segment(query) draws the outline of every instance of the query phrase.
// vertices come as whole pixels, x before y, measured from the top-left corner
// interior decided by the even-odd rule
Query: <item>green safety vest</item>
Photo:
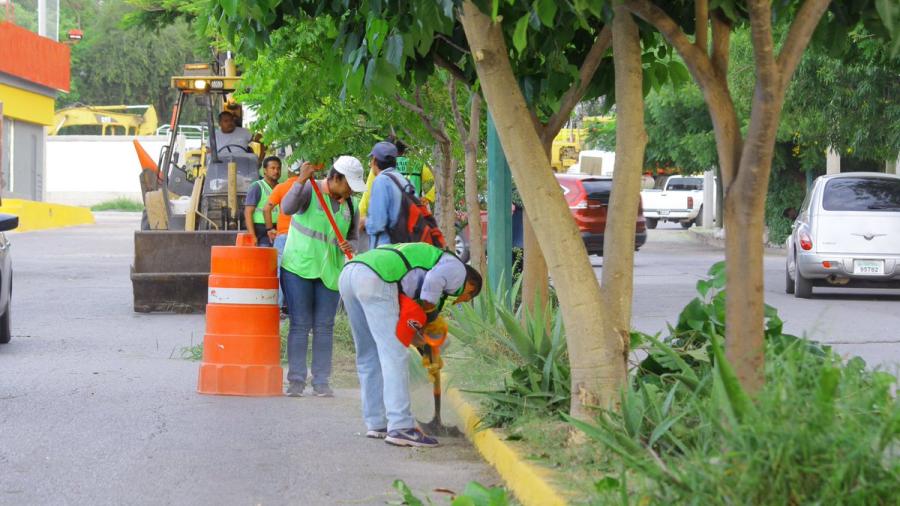
[[[256,207],[253,212],[252,218],[254,224],[265,224],[263,210],[273,189],[269,185],[263,178],[259,180],[255,181],[251,184],[257,184],[260,188],[260,199]],[[272,213],[272,221],[273,225],[277,223],[277,219],[280,211],[278,206],[274,206]]]
[[[423,163],[408,158],[404,156],[396,158],[396,169],[408,179],[415,189],[416,197],[421,198],[423,181]]]
[[[383,245],[354,257],[352,262],[365,264],[377,274],[384,281],[388,283],[395,283],[400,281],[407,273],[416,268],[428,270],[434,267],[445,251],[432,245],[422,242],[417,243],[406,243],[390,245]]]
[[[317,198],[313,195],[309,206],[305,212],[293,215],[282,259],[282,268],[305,279],[320,279],[327,288],[337,291],[339,275],[344,264],[344,254],[339,248],[337,238]],[[342,233],[346,238],[351,226],[353,213],[346,201],[333,216]],[[330,200],[326,195],[326,201]]]

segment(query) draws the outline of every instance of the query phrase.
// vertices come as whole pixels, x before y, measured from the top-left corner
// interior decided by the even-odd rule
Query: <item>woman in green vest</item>
[[[312,329],[312,385],[315,396],[333,396],[329,381],[331,376],[334,319],[340,296],[338,292],[338,278],[345,261],[344,252],[353,251],[348,241],[356,239],[357,214],[350,196],[365,189],[362,164],[355,157],[341,156],[336,160],[325,179],[318,181],[311,178],[316,169],[312,164],[305,163],[297,180],[281,201],[282,212],[292,217],[281,265],[281,283],[290,316],[290,328],[288,336],[288,396],[297,397],[302,396],[307,380],[307,351],[309,334]],[[317,184],[345,241],[340,242],[312,188],[312,184]]]
[[[340,292],[349,317],[357,353],[357,369],[360,380],[363,417],[367,428],[367,437],[383,439],[390,444],[401,446],[434,447],[439,442],[419,429],[411,412],[409,386],[408,351],[397,337],[397,327],[400,316],[399,294],[413,299],[424,309],[428,322],[424,329],[427,334],[446,334],[446,324],[439,314],[448,297],[455,297],[456,302],[467,302],[480,292],[482,281],[480,274],[453,254],[426,243],[407,243],[381,246],[358,255],[344,267],[340,277]]]

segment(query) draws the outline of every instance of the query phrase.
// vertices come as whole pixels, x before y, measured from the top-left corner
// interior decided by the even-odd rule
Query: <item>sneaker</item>
[[[395,430],[388,432],[384,442],[397,446],[425,447],[429,448],[438,446],[438,440],[425,434],[419,428],[410,428],[412,429]]]
[[[286,395],[290,397],[302,397],[305,386],[305,382],[301,381],[291,381],[287,390]]]
[[[385,439],[388,434],[387,428],[383,428],[379,429],[374,429],[366,431],[366,437],[374,439]]]
[[[335,392],[330,388],[328,384],[317,384],[319,385],[314,384],[313,387],[314,395],[318,397],[333,397]]]

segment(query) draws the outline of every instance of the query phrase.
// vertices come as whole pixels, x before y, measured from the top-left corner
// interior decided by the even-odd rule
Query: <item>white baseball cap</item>
[[[366,184],[363,175],[363,167],[360,161],[354,157],[345,155],[337,158],[333,165],[334,170],[344,175],[352,191],[357,193],[362,192],[366,189]]]

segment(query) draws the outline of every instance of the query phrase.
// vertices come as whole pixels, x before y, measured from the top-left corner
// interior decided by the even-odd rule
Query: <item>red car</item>
[[[580,231],[587,250],[589,254],[603,255],[603,244],[609,200],[612,187],[612,178],[608,176],[601,176],[566,174],[555,174],[563,192],[574,220]],[[635,226],[635,246],[636,250],[645,244],[647,237],[646,224],[640,203]],[[469,258],[468,243],[468,226],[456,236],[456,253],[465,261]],[[522,247],[521,221],[523,213],[516,211],[513,215],[513,247]],[[481,211],[482,234],[486,244],[487,238],[487,211]]]

